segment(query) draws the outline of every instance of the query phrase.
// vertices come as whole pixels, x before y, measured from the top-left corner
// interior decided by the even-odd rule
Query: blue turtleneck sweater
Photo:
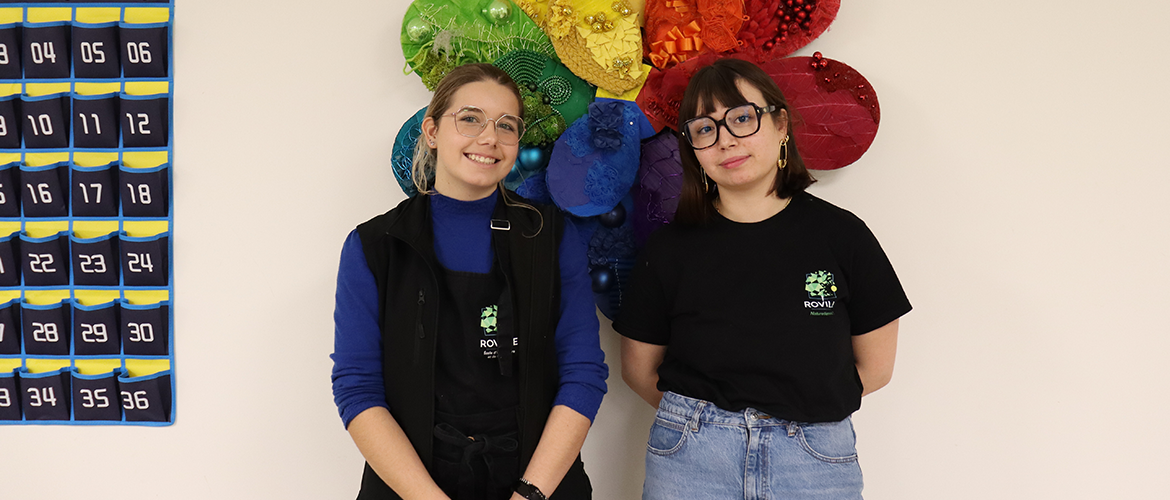
[[[355,229],[343,244],[337,283],[335,314],[335,349],[332,376],[334,398],[345,426],[362,411],[375,406],[387,407],[382,370],[383,357],[381,328],[378,322],[378,295],[374,278],[366,262],[360,238]],[[564,405],[593,420],[606,390],[608,371],[598,339],[599,322],[596,317],[584,246],[578,238],[576,229],[570,222],[565,228],[559,251],[561,282],[561,315],[554,333],[561,385],[553,404]],[[440,264],[449,270],[479,273],[490,273],[494,260],[489,222],[498,196],[494,193],[487,198],[466,202],[439,195],[430,195],[435,254]]]

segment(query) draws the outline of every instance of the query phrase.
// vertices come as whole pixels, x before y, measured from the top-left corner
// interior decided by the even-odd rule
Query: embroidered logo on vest
[[[482,351],[483,356],[488,359],[496,359],[498,355],[498,341],[497,337],[498,329],[497,317],[498,309],[498,305],[492,305],[481,308],[480,325],[484,337],[479,340],[479,346]],[[512,351],[516,352],[517,339],[513,339]]]

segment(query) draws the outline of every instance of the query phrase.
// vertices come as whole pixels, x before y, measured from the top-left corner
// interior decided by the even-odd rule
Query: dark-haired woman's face
[[[787,134],[787,120],[785,111],[779,110],[760,116],[760,131],[747,137],[738,138],[729,133],[727,129],[720,125],[718,141],[712,147],[693,151],[701,166],[710,178],[719,186],[720,192],[727,193],[733,191],[756,192],[765,194],[771,190],[778,172],[777,163],[780,153],[780,143]],[[743,80],[738,80],[737,86],[742,95],[751,103],[763,108],[768,106],[759,90]],[[723,119],[728,107],[720,103],[715,103],[715,110],[700,110],[701,114],[717,120]]]

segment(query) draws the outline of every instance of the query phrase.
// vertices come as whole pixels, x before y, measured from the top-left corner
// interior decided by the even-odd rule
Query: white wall
[[[1164,2],[847,0],[832,30],[808,48],[853,65],[874,84],[884,117],[875,144],[857,165],[822,175],[813,192],[862,216],[883,242],[916,308],[903,322],[897,373],[891,386],[867,398],[855,418],[869,499],[1161,498],[1170,487],[1167,415],[1170,384],[1161,365],[1170,347],[1165,315],[1170,197],[1166,156],[1170,95],[1167,91],[1170,9]],[[353,498],[362,461],[337,418],[329,383],[333,283],[341,240],[354,225],[391,207],[402,197],[387,163],[398,126],[429,98],[416,76],[403,76],[398,32],[406,2],[190,0],[176,6],[175,185],[177,424],[168,428],[0,426],[0,498],[64,499]],[[606,324],[600,333],[614,377],[584,454],[600,500],[637,498],[644,438],[653,413],[619,381],[615,333]]]

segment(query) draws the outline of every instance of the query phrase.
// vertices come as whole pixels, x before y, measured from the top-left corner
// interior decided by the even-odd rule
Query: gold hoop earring
[[[787,142],[788,144],[788,136],[786,135],[780,143],[780,154],[779,158],[777,162],[778,169],[783,170],[786,166],[787,162],[788,150]]]
[[[702,172],[700,174],[703,180],[704,186],[704,192],[710,192],[710,190],[708,182],[708,177],[704,171],[700,171]]]

